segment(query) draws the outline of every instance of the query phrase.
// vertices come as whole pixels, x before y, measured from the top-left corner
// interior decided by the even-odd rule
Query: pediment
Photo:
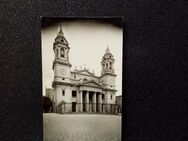
[[[89,81],[82,83],[82,85],[94,87],[100,87],[101,89],[101,85],[94,81],[94,80],[90,80],[92,81]]]
[[[93,76],[93,74],[87,70],[81,70],[83,71],[79,71],[78,74],[89,75]]]

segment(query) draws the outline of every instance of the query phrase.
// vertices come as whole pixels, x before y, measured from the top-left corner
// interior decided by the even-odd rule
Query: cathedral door
[[[72,102],[72,112],[76,112],[76,102]]]

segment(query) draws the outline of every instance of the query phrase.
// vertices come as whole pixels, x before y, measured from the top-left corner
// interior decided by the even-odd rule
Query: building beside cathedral
[[[80,113],[81,112],[89,112],[112,113],[117,113],[117,108],[115,95],[117,90],[116,89],[116,76],[114,68],[115,59],[109,48],[107,46],[106,52],[104,52],[104,56],[101,56],[101,62],[99,62],[99,67],[101,64],[101,75],[97,76],[92,72],[91,72],[85,68],[80,70],[76,68],[71,72],[71,62],[69,62],[69,53],[70,49],[69,44],[65,37],[61,26],[60,30],[57,35],[53,44],[54,55],[55,57],[53,63],[54,79],[52,85],[53,89],[53,96],[51,96],[53,99],[55,112],[61,113],[76,112]],[[85,58],[88,59],[90,58]]]

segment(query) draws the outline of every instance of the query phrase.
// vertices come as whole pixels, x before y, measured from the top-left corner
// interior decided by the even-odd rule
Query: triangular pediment
[[[100,87],[102,86],[93,80],[91,80],[83,83],[82,84],[82,85],[96,87]]]
[[[78,74],[89,75],[93,76],[93,73],[92,73],[87,70],[82,70],[77,72]]]

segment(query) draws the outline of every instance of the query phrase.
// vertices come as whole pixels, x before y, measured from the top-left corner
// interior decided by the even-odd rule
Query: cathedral
[[[97,76],[92,72],[85,68],[80,70],[76,68],[72,71],[71,68],[71,62],[69,62],[69,53],[70,49],[69,44],[65,37],[61,25],[60,29],[55,40],[53,44],[54,55],[55,57],[53,63],[54,79],[52,85],[53,89],[53,93],[54,111],[58,113],[66,113],[75,112],[79,113],[83,112],[90,113],[117,113],[117,106],[115,103],[116,83],[116,76],[114,68],[115,59],[109,48],[107,47],[106,51],[102,57],[101,63],[101,75]]]

